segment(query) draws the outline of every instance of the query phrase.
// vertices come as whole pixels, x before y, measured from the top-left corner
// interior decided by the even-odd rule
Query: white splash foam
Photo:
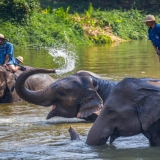
[[[0,118],[0,124],[4,124],[5,123],[9,124],[15,122],[15,118]]]
[[[84,119],[74,118],[69,118],[59,117],[56,117],[52,118],[48,120],[46,120],[46,123],[72,123],[85,122],[85,120]]]
[[[56,68],[56,72],[58,75],[66,73],[72,71],[75,67],[75,65],[77,57],[75,52],[66,50],[67,49],[58,49],[50,48],[49,50],[49,54],[54,57],[53,61],[57,61],[55,62],[59,64],[60,66],[61,64],[61,67],[57,69]],[[64,59],[58,59],[59,57],[62,58]]]

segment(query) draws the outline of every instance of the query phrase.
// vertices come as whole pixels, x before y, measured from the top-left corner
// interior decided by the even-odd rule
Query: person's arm
[[[160,50],[157,49],[157,52],[160,57]]]
[[[159,50],[155,47],[153,43],[152,44],[152,45],[158,55],[159,61],[160,63],[160,50]]]
[[[156,27],[157,32],[159,39],[160,37],[160,27],[159,23]],[[157,52],[160,57],[160,47],[158,45]],[[160,38],[159,41],[160,43]]]
[[[5,62],[4,62],[3,66],[6,67],[7,67],[7,63],[9,62],[10,57],[14,56],[13,55],[13,44],[9,43],[7,43],[6,52]]]
[[[152,41],[152,45],[155,51],[157,52],[157,49],[154,45]]]
[[[5,61],[3,65],[5,67],[7,67],[7,64],[9,60],[9,55],[6,55]]]
[[[152,44],[152,45],[155,50],[158,54],[160,57],[160,50],[159,50],[155,47],[153,43]]]

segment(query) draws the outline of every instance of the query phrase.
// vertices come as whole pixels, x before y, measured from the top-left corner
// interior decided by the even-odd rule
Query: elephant
[[[2,66],[0,66],[0,103],[9,103],[21,101],[21,99],[17,94],[14,88],[15,83],[17,78],[23,71],[19,70],[14,73],[11,72]],[[37,90],[42,89],[42,88],[47,86],[55,81],[51,76],[44,74],[39,74],[31,77],[26,81],[25,85],[28,89]],[[34,67],[26,66],[24,67],[28,70],[32,68]]]
[[[135,78],[125,78],[115,86],[105,103],[99,115],[94,123],[91,127],[88,133],[86,143],[89,145],[105,145],[107,141],[110,137],[110,144],[117,138],[121,136],[131,136],[136,135],[141,133],[148,139],[151,146],[160,146],[160,79],[140,78],[141,79]]]
[[[55,81],[55,82],[50,85],[42,90],[38,91],[32,91],[25,88],[24,85],[25,81],[28,77],[37,73],[53,73],[57,70],[49,70],[41,68],[41,69],[33,69],[25,72],[19,76],[16,82],[15,88],[18,95],[27,102],[42,106],[52,106],[52,110],[48,113],[47,119],[49,119],[56,116],[70,118],[76,117],[82,119],[90,121],[94,121],[97,117],[103,105],[103,103],[108,97],[114,87],[118,83],[102,79],[96,74],[92,72],[86,71],[79,71],[74,74]]]

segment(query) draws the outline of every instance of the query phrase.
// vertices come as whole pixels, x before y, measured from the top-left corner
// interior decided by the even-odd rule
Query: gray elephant
[[[0,103],[8,103],[20,101],[21,99],[17,94],[14,88],[15,82],[17,78],[17,77],[23,72],[19,70],[14,73],[14,74],[4,68],[5,67],[0,66]],[[53,78],[48,75],[44,74],[43,75],[38,74],[40,75],[35,75],[31,77],[26,81],[25,85],[28,89],[37,90],[42,89],[42,88],[47,86],[55,81]],[[28,71],[30,69],[34,67],[26,66],[25,66]]]
[[[76,117],[88,120],[94,121],[97,117],[103,105],[103,103],[108,97],[114,87],[117,83],[118,82],[109,82],[111,81],[101,79],[99,76],[91,72],[85,71],[81,71],[74,74],[70,76],[68,76],[62,79],[58,80],[49,86],[39,91],[33,91],[29,90],[24,87],[25,80],[30,76],[37,73],[50,73],[55,72],[55,70],[37,69],[32,69],[34,70],[27,71],[20,75],[17,80],[15,85],[16,91],[20,97],[26,101],[37,105],[46,106],[51,106],[52,104],[52,109],[48,115],[47,118],[48,119],[55,116],[70,118]]]
[[[147,137],[151,145],[156,146],[160,146],[160,80],[152,79],[146,79],[126,78],[117,84],[113,90],[109,97],[105,103],[103,108],[100,114],[91,128],[88,134],[87,138],[86,143],[90,145],[102,145],[106,143],[110,136],[110,144],[118,137],[123,136],[131,136],[142,133],[146,137]]]

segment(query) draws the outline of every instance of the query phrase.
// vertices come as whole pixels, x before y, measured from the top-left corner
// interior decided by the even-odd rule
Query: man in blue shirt
[[[5,38],[3,34],[0,34],[0,65],[1,65],[8,69],[12,72],[14,73],[15,72],[19,69],[23,70],[24,68],[23,66],[23,68],[17,64],[17,60],[19,59],[16,58],[15,60],[14,55],[14,48],[12,43],[8,42],[6,38]],[[19,55],[20,61],[18,61],[18,62],[22,62],[23,64],[23,57],[20,57]]]
[[[144,21],[149,28],[148,30],[148,34],[149,40],[151,40],[153,46],[156,52],[159,57],[159,61],[160,59],[160,24],[157,24],[154,16],[152,15],[147,15],[144,20],[143,23]]]

